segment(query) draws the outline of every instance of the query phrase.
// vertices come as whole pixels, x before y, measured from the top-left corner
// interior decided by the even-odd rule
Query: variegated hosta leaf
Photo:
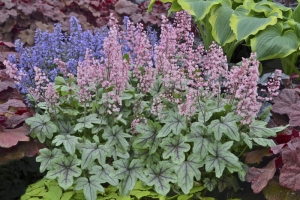
[[[58,178],[58,182],[61,187],[65,190],[66,190],[71,186],[73,185],[73,178],[75,177],[79,177],[83,171],[77,166],[81,164],[81,161],[75,156],[70,156],[68,157],[61,157],[54,160],[52,162],[53,169],[49,170],[46,176],[46,178],[53,179]]]
[[[175,174],[173,172],[173,168],[170,163],[164,162],[159,162],[156,166],[155,164],[150,166],[145,170],[145,174],[147,175],[147,180],[146,184],[150,186],[153,186],[154,184],[156,192],[162,195],[166,196],[167,194],[170,190],[170,182],[174,183],[177,182],[177,178]]]
[[[204,163],[200,161],[203,160],[196,154],[191,154],[187,159],[187,161],[184,161],[182,164],[175,166],[175,171],[177,175],[178,179],[178,185],[182,190],[185,194],[189,194],[190,190],[193,188],[194,178],[195,177],[199,182],[201,174],[199,168],[203,166]]]
[[[145,125],[146,124],[139,124],[135,127],[138,132],[140,133],[138,137],[134,140],[133,145],[134,148],[143,149],[148,149],[149,147],[149,154],[155,153],[157,149],[157,148],[161,142],[162,139],[161,138],[157,138],[157,135],[161,127],[158,123],[155,122],[155,123],[150,120],[147,121],[149,122]]]
[[[195,20],[197,21],[199,20],[203,20],[210,12],[213,6],[215,6],[221,3],[221,1],[219,0],[213,1],[195,0],[178,0],[179,5],[185,10],[189,11],[191,15],[195,16]]]
[[[204,136],[206,131],[206,127],[202,125],[198,122],[194,122],[191,126],[191,130],[189,134],[187,136],[186,134],[187,140],[187,142],[192,142],[194,143],[193,148],[193,153],[198,154],[199,157],[201,158],[205,158],[208,153],[208,146],[209,142]]]
[[[36,115],[25,120],[25,121],[30,127],[31,136],[36,137],[38,138],[41,143],[44,143],[46,139],[46,138],[50,139],[53,137],[53,133],[54,133],[58,130],[56,125],[52,122],[50,121],[50,117],[46,115],[39,115],[37,112]]]
[[[178,113],[173,112],[169,114],[169,116],[165,119],[160,122],[164,123],[166,123],[165,124],[161,130],[159,132],[157,136],[158,137],[164,137],[168,135],[172,132],[176,135],[180,134],[183,129],[186,129],[187,125],[186,118]]]
[[[64,155],[60,149],[55,148],[52,150],[45,148],[39,150],[40,154],[40,155],[36,157],[36,161],[41,163],[40,166],[40,172],[45,172],[43,171],[48,170],[52,168],[52,166],[51,164],[54,159],[59,158],[63,158],[64,156]]]
[[[219,178],[221,177],[225,168],[226,167],[231,169],[235,169],[235,171],[238,171],[242,169],[242,166],[240,165],[238,157],[237,157],[229,151],[228,151],[231,147],[233,145],[233,141],[230,141],[223,144],[219,142],[216,141],[214,144],[210,143],[208,150],[210,154],[205,159],[205,170],[209,172],[215,169],[216,177]]]
[[[139,160],[135,159],[134,159],[130,162],[130,164],[128,160],[118,160],[113,162],[114,168],[115,166],[118,170],[114,172],[113,171],[112,176],[117,178],[121,180],[118,186],[119,191],[122,196],[128,194],[134,187],[138,179],[145,181],[147,179],[146,178],[143,171],[144,171],[144,164],[142,164]]]
[[[110,148],[108,148],[103,145],[98,145],[95,143],[91,143],[90,141],[86,140],[85,143],[78,144],[77,147],[78,149],[82,151],[81,164],[82,169],[85,169],[97,159],[99,163],[99,164],[104,165],[106,162],[106,157],[110,156],[111,155],[110,150]]]
[[[113,128],[107,127],[102,135],[103,139],[107,140],[106,144],[104,144],[108,147],[110,147],[114,145],[118,148],[124,153],[126,152],[129,145],[126,139],[132,137],[132,136],[128,134],[123,132],[123,128],[117,125],[116,124]]]
[[[283,58],[291,54],[296,51],[297,51],[298,45],[298,38],[295,32],[295,31],[290,28],[289,30],[284,30],[284,25],[279,23],[273,26],[269,26],[267,27],[263,30],[258,33],[254,38],[250,39],[251,43],[252,50],[257,53],[257,59],[260,60],[267,60],[277,58]]]
[[[104,193],[105,191],[101,184],[102,183],[104,183],[96,176],[91,176],[89,179],[84,177],[81,177],[76,180],[75,183],[76,184],[74,189],[76,190],[80,190],[82,189],[86,200],[97,200],[97,191]]]
[[[107,182],[111,185],[115,186],[118,185],[119,182],[118,179],[110,175],[115,171],[113,167],[107,164],[104,164],[103,167],[96,165],[98,166],[93,166],[89,173],[94,175],[105,182]]]
[[[171,155],[171,159],[174,163],[178,164],[182,163],[185,159],[185,155],[184,153],[189,151],[190,147],[190,145],[185,143],[187,139],[186,138],[185,136],[179,135],[178,136],[174,136],[173,138],[168,137],[163,139],[162,143],[160,145],[164,150],[163,154],[162,155],[164,159],[168,159]]]
[[[212,121],[208,127],[208,132],[210,133],[214,133],[215,139],[219,141],[221,138],[223,134],[224,134],[230,138],[230,139],[238,141],[240,140],[239,132],[238,131],[238,127],[236,123],[240,121],[241,119],[241,117],[232,113],[228,113],[225,117],[221,117],[221,121],[217,119]]]
[[[58,146],[62,144],[63,144],[66,151],[72,155],[74,155],[76,147],[76,146],[79,142],[77,141],[82,138],[80,138],[75,136],[67,135],[57,135],[52,142],[52,144],[56,144],[54,145]]]

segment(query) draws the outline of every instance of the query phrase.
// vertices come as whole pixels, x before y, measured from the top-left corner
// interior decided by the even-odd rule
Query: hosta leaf
[[[103,192],[103,193],[105,192],[103,187],[101,185],[101,180],[97,178],[99,177],[93,176],[92,175],[89,179],[82,177],[78,178],[75,182],[76,184],[74,189],[76,190],[80,190],[83,189],[83,192],[86,200],[97,200],[97,191]]]
[[[96,114],[92,114],[88,115],[84,117],[82,117],[77,120],[80,123],[77,123],[74,129],[76,131],[82,132],[83,128],[87,128],[90,129],[94,127],[94,124],[101,124],[101,119],[97,118],[98,115]]]
[[[113,165],[118,169],[117,171],[112,173],[112,176],[117,178],[121,180],[121,181],[118,186],[120,194],[123,196],[123,195],[127,195],[134,187],[138,179],[142,180],[146,180],[146,178],[143,171],[144,170],[144,166],[139,160],[135,159],[134,159],[130,162],[130,164],[128,160],[118,160],[113,162]]]
[[[272,129],[266,127],[267,122],[256,120],[249,125],[250,129],[249,134],[250,137],[267,137],[276,136],[276,132]]]
[[[54,134],[57,130],[57,126],[54,123],[50,121],[50,117],[46,115],[42,115],[36,114],[35,116],[27,119],[26,120],[25,122],[30,126],[31,135],[35,137],[36,136],[37,136],[40,142],[43,143],[45,142],[46,138],[51,139],[53,136],[53,132]]]
[[[157,137],[164,137],[173,132],[173,134],[177,135],[182,131],[180,130],[186,129],[187,126],[186,119],[183,115],[182,117],[179,113],[175,113],[173,112],[169,114],[169,115],[166,119],[161,121],[161,122],[165,123],[165,124],[161,130],[159,132]]]
[[[58,182],[61,187],[65,190],[66,190],[71,186],[73,185],[73,179],[74,177],[78,177],[81,175],[82,171],[79,167],[76,167],[81,164],[80,160],[73,156],[74,157],[68,156],[70,157],[59,158],[52,161],[52,163],[53,169],[49,170],[46,176],[47,178],[52,179],[58,178]]]
[[[233,144],[233,141],[230,141],[223,144],[219,142],[215,142],[214,144],[210,144],[208,150],[209,151],[211,155],[208,155],[205,159],[205,167],[206,171],[211,171],[215,168],[216,177],[219,178],[221,177],[226,166],[229,168],[232,168],[238,171],[238,170],[242,169],[242,167],[238,161],[240,159],[233,154],[229,151],[228,151]]]
[[[85,169],[97,159],[99,163],[100,164],[102,165],[106,163],[106,157],[110,156],[110,149],[106,147],[103,145],[98,145],[95,143],[91,143],[90,141],[86,140],[85,143],[79,144],[77,146],[78,149],[82,151],[81,164],[82,169]]]
[[[158,123],[155,122],[155,123],[150,120],[147,121],[149,122],[145,125],[146,124],[139,124],[135,127],[138,132],[140,133],[138,137],[134,140],[133,145],[134,148],[144,149],[149,148],[149,154],[156,152],[157,148],[161,142],[162,139],[161,138],[157,138],[157,135],[161,127]]]
[[[111,166],[107,164],[103,164],[103,167],[99,166],[93,166],[89,173],[92,174],[93,174],[104,181],[109,183],[111,185],[115,186],[119,183],[117,178],[111,176],[112,172],[114,172],[114,168]]]
[[[44,148],[39,150],[40,154],[40,155],[36,157],[36,161],[41,163],[40,168],[40,172],[43,172],[48,169],[48,170],[51,169],[52,166],[51,163],[54,159],[59,158],[63,158],[64,156],[64,155],[60,149],[56,149],[55,147],[52,151],[50,149]]]
[[[126,152],[129,145],[126,139],[124,138],[128,138],[132,137],[131,135],[124,133],[122,127],[115,125],[113,128],[107,127],[102,135],[103,139],[107,140],[107,141],[105,145],[108,147],[110,147],[114,145],[122,151]]]
[[[211,10],[211,8],[215,5],[220,4],[220,2],[219,0],[215,1],[194,0],[181,0],[183,1],[178,1],[178,2],[183,9],[189,11],[191,15],[195,16],[195,21],[202,20],[206,17],[205,16],[209,14]]]
[[[181,135],[177,136],[172,137],[174,138],[165,138],[160,145],[164,150],[163,154],[162,155],[164,159],[168,159],[171,155],[171,160],[175,163],[179,164],[183,162],[185,159],[185,155],[184,153],[189,151],[190,147],[190,145],[185,143],[186,141],[186,137]]]
[[[194,143],[193,148],[193,153],[197,153],[201,158],[204,158],[208,153],[208,146],[209,142],[208,139],[204,138],[203,136],[205,133],[205,127],[201,126],[196,122],[192,124],[191,128],[191,132],[186,136],[188,142],[192,142]]]
[[[191,154],[188,158],[186,162],[185,160],[182,164],[175,167],[175,171],[178,176],[178,185],[182,190],[185,194],[189,194],[191,189],[193,188],[194,178],[195,177],[199,182],[201,174],[199,168],[203,166],[203,163],[201,163],[201,159],[198,155],[194,154]]]
[[[232,140],[234,140],[239,141],[240,139],[237,125],[236,123],[241,120],[241,117],[238,116],[233,114],[234,113],[228,113],[225,117],[221,117],[221,120],[213,120],[208,127],[208,132],[213,133],[214,133],[215,139],[219,141],[221,138],[224,133],[227,136]]]
[[[80,143],[77,141],[81,138],[69,135],[57,135],[52,142],[54,144],[57,146],[61,145],[62,144],[63,144],[65,149],[66,149],[66,151],[72,155],[75,153],[76,145],[76,144]]]
[[[250,39],[251,43],[252,50],[257,53],[257,59],[260,60],[267,60],[277,58],[283,58],[287,56],[296,51],[297,51],[298,43],[298,38],[294,31],[295,30],[290,29],[285,31],[283,25],[279,23],[273,26],[269,26],[257,34],[254,38]]]
[[[223,1],[223,2],[222,6],[217,7],[213,7],[209,19],[209,21],[212,26],[212,34],[217,43],[218,43],[222,46],[235,40],[235,36],[230,26],[230,20],[231,16],[234,12],[234,11],[231,7],[231,2],[228,0],[227,1]]]

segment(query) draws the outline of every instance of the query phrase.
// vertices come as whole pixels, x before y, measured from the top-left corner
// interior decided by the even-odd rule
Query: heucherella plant
[[[16,74],[19,79],[17,82],[17,87],[22,94],[32,93],[30,91],[35,90],[36,93],[43,93],[39,85],[34,79],[39,75],[36,73],[43,73],[48,82],[53,82],[56,77],[67,72],[76,75],[77,71],[78,62],[83,61],[87,48],[91,51],[92,56],[97,59],[101,59],[104,55],[103,48],[103,41],[108,35],[108,30],[105,26],[101,29],[95,29],[93,32],[89,30],[83,31],[78,19],[75,17],[70,17],[70,34],[63,33],[61,24],[56,24],[53,33],[47,32],[43,32],[38,29],[35,34],[35,44],[31,47],[24,47],[20,40],[16,40],[15,45],[16,50],[19,55],[18,60],[14,54],[9,55],[8,58],[9,64],[6,60],[6,66],[13,65],[17,72]],[[151,40],[151,49],[157,41],[157,33],[149,27],[147,32],[147,36]],[[123,43],[122,52],[123,55],[131,51],[131,48],[127,46],[128,41],[119,39],[119,43]],[[35,71],[38,67],[39,72]],[[47,84],[41,81],[42,84]]]
[[[243,181],[248,167],[239,159],[245,150],[250,149],[255,145],[266,146],[276,145],[269,138],[285,127],[267,128],[263,119],[255,119],[261,103],[257,98],[258,63],[253,53],[249,59],[244,59],[241,66],[228,70],[227,60],[220,47],[213,43],[206,52],[203,46],[193,47],[194,36],[190,31],[190,15],[184,12],[178,12],[173,25],[163,16],[160,41],[155,45],[153,57],[151,45],[142,25],[134,25],[128,20],[125,31],[121,29],[116,20],[111,16],[108,35],[104,40],[102,53],[103,57],[99,59],[93,57],[92,51],[88,49],[83,60],[78,62],[76,78],[66,66],[66,62],[61,60],[57,62],[64,73],[63,77],[59,76],[55,78],[55,82],[43,86],[45,92],[40,94],[38,107],[43,111],[26,120],[31,129],[31,136],[37,138],[49,147],[41,150],[36,160],[41,163],[40,170],[47,173],[46,178],[57,180],[59,185],[65,190],[72,186],[77,190],[82,190],[87,200],[97,200],[97,192],[104,192],[103,183],[117,187],[121,195],[129,194],[139,179],[144,185],[153,186],[157,193],[166,196],[172,187],[174,191],[178,188],[185,194],[189,194],[196,180],[211,192],[217,185],[221,191],[227,187],[238,189],[234,171]],[[124,39],[128,41],[130,52],[124,56],[121,52],[125,49],[119,41]],[[37,82],[44,76],[40,76],[35,78]]]

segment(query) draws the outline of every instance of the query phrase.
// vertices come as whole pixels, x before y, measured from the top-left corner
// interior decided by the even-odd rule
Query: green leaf
[[[52,144],[56,144],[54,145],[58,146],[62,144],[63,144],[66,151],[72,155],[74,155],[75,154],[76,144],[80,143],[77,141],[81,138],[75,136],[67,135],[57,135],[52,142]]]
[[[294,30],[290,29],[286,31],[284,31],[283,26],[282,24],[275,24],[277,25],[267,27],[262,31],[257,34],[254,38],[250,39],[252,51],[256,52],[257,54],[257,59],[261,61],[262,60],[267,60],[277,58],[283,58],[291,54],[296,51],[297,51],[298,45],[298,38]]]
[[[214,179],[205,178],[203,181],[204,182],[204,186],[210,191],[211,191],[216,187],[217,183],[218,182]]]
[[[106,162],[106,157],[110,156],[111,155],[110,151],[111,150],[103,145],[97,145],[96,143],[92,143],[88,140],[86,140],[85,143],[78,144],[77,147],[78,149],[82,151],[81,164],[82,169],[84,169],[91,165],[96,159],[98,160],[99,164],[104,165]]]
[[[185,136],[187,136],[187,140],[188,142],[192,142],[194,143],[193,148],[193,153],[199,154],[198,155],[202,158],[204,158],[208,153],[208,146],[209,142],[208,139],[204,138],[203,136],[205,133],[206,129],[202,124],[198,122],[194,122],[191,126],[191,130],[189,134]]]
[[[75,133],[74,128],[69,121],[67,122],[60,120],[58,121],[59,133],[62,135],[68,135],[73,134]]]
[[[150,186],[155,186],[155,191],[160,194],[166,196],[167,194],[170,190],[170,182],[174,183],[177,182],[177,178],[175,174],[174,175],[173,170],[170,163],[163,162],[159,162],[157,165],[153,165],[149,166],[150,167],[145,170],[145,174],[147,174],[147,180],[146,184]]]
[[[201,163],[201,159],[198,155],[194,154],[191,154],[188,158],[186,162],[185,160],[182,164],[175,167],[175,171],[178,176],[178,185],[182,190],[184,193],[185,194],[189,194],[191,189],[193,188],[194,178],[195,177],[199,182],[201,174],[199,168],[203,166],[203,163]]]
[[[268,146],[271,147],[276,145],[274,141],[271,139],[257,138],[252,138],[253,141],[261,146],[266,146],[264,147]]]
[[[178,113],[171,112],[169,115],[166,119],[161,121],[161,122],[165,123],[165,124],[161,130],[159,132],[157,136],[158,137],[164,137],[168,135],[172,132],[173,132],[173,134],[177,135],[183,130],[187,128],[186,118]]]
[[[35,116],[27,119],[25,121],[30,127],[31,136],[35,137],[36,136],[37,136],[40,142],[43,143],[45,142],[46,138],[51,139],[53,136],[53,132],[54,134],[57,130],[57,126],[54,123],[50,121],[50,117],[46,115],[42,115],[36,114]]]
[[[209,21],[212,26],[212,35],[217,43],[218,43],[222,46],[223,46],[228,43],[233,42],[236,38],[230,26],[230,19],[234,11],[231,7],[231,2],[228,0],[224,1],[223,0],[222,6],[218,6],[213,7],[210,13],[211,13],[209,17]]]
[[[206,17],[205,16],[209,14],[210,13],[213,6],[220,4],[221,1],[215,0],[217,1],[213,1],[195,0],[180,0],[178,2],[184,10],[185,10],[189,11],[191,15],[195,16],[195,21],[202,20]]]
[[[250,130],[249,133],[250,138],[251,137],[267,137],[276,136],[276,132],[273,129],[269,128],[266,127],[267,123],[267,122],[256,120],[249,125]]]
[[[36,157],[36,161],[41,163],[40,168],[40,172],[43,172],[48,169],[48,170],[51,169],[52,165],[51,164],[53,160],[57,158],[61,158],[65,156],[64,155],[60,149],[54,148],[52,151],[46,148],[44,148],[39,150],[40,155]]]
[[[256,35],[259,31],[264,30],[268,27],[266,26],[275,25],[277,22],[277,17],[273,16],[271,16],[267,18],[260,18],[251,16],[247,16],[237,15],[237,13],[233,13],[230,19],[230,25],[233,31],[237,38],[237,41],[245,40],[246,39],[251,35]]]
[[[90,115],[83,117],[82,117],[77,120],[80,123],[77,123],[74,129],[76,131],[80,131],[81,133],[84,127],[86,128],[89,128],[90,129],[94,127],[93,123],[94,124],[101,124],[101,119],[97,118],[98,115],[96,114],[90,114]]]
[[[119,150],[120,149],[115,146],[113,146],[110,148],[111,152],[112,155],[114,160],[115,160],[119,159],[116,157],[127,159],[130,157],[129,153],[127,151],[124,153]]]
[[[135,159],[134,159],[130,162],[130,164],[128,160],[118,160],[113,162],[113,165],[118,169],[116,172],[112,173],[112,177],[113,176],[120,179],[121,181],[119,185],[118,184],[119,191],[122,196],[125,195],[129,194],[129,193],[134,187],[137,181],[137,179],[143,180],[147,179],[146,178],[143,171],[144,170],[144,166],[139,160]]]
[[[209,172],[215,169],[216,177],[219,178],[221,177],[226,166],[229,168],[240,169],[242,168],[239,162],[237,161],[239,161],[238,157],[237,157],[229,151],[228,151],[233,144],[233,141],[230,141],[223,144],[219,142],[215,142],[214,144],[210,144],[208,150],[209,151],[211,155],[208,155],[205,159],[205,170]]]
[[[102,164],[103,167],[99,166],[93,166],[89,173],[92,174],[93,174],[100,179],[104,181],[110,183],[108,184],[115,186],[119,184],[118,179],[110,175],[114,172],[114,168],[107,164]]]
[[[126,139],[124,138],[128,138],[132,137],[132,136],[126,133],[124,133],[122,127],[115,125],[113,128],[107,127],[102,135],[103,139],[107,140],[107,141],[105,145],[106,147],[110,147],[114,145],[120,149],[121,150],[125,152],[126,152],[129,145]]]
[[[81,164],[80,160],[73,156],[74,157],[68,156],[70,157],[58,158],[52,161],[52,163],[53,169],[49,170],[46,176],[46,178],[53,179],[58,178],[58,182],[61,187],[65,190],[66,190],[71,186],[73,185],[73,177],[79,177],[81,174],[82,170],[78,167],[77,166]]]
[[[158,163],[161,159],[161,157],[159,153],[157,152],[150,154],[148,150],[146,149],[134,149],[134,157],[138,159],[148,167],[149,166],[153,164],[154,164]]]
[[[84,197],[85,195],[86,200],[97,200],[97,191],[103,192],[103,193],[105,192],[103,187],[101,185],[102,182],[96,176],[92,176],[88,179],[84,177],[82,177],[78,178],[75,182],[76,184],[74,189],[76,190],[80,190],[83,189]]]
[[[230,138],[232,140],[234,140],[239,141],[240,139],[237,124],[235,124],[241,120],[241,117],[238,116],[233,113],[228,113],[225,117],[221,117],[221,120],[213,120],[208,127],[208,132],[210,133],[214,133],[215,139],[219,141],[221,138],[223,134],[224,134]]]
[[[155,153],[158,147],[162,140],[161,138],[157,138],[158,132],[160,131],[161,127],[159,124],[150,120],[148,120],[146,125],[144,124],[139,124],[135,127],[136,131],[137,131],[140,133],[137,138],[134,139],[133,146],[135,148],[144,149],[149,148],[149,154],[151,154]]]
[[[64,192],[62,195],[61,199],[59,200],[71,200],[71,199],[74,194],[74,192]]]
[[[55,79],[55,85],[66,85],[67,84],[64,78],[60,76],[57,76]]]
[[[180,136],[175,136],[172,138],[168,137],[164,139],[160,145],[164,150],[162,156],[164,159],[168,159],[171,156],[172,163],[173,162],[177,164],[181,164],[185,159],[185,155],[184,153],[189,151],[190,147],[190,145],[185,143],[187,139],[186,138],[185,136],[179,135]]]

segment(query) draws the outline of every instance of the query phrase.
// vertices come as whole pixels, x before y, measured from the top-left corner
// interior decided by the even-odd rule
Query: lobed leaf
[[[60,149],[55,148],[52,150],[45,148],[39,150],[40,155],[36,157],[36,161],[41,163],[40,166],[40,172],[43,172],[48,169],[48,170],[52,168],[52,164],[51,166],[52,161],[59,158],[63,158],[64,156],[64,155]]]
[[[86,200],[97,200],[97,191],[103,192],[103,193],[105,192],[103,187],[101,185],[102,182],[101,181],[97,176],[92,176],[88,178],[84,177],[81,177],[76,180],[75,183],[76,184],[74,189],[76,190],[80,190],[83,189],[83,192]]]
[[[186,118],[178,113],[171,112],[169,115],[166,119],[161,121],[161,122],[165,123],[165,124],[159,132],[157,136],[158,137],[164,137],[168,135],[172,132],[174,133],[172,134],[178,135],[182,130],[186,129],[187,124],[186,123]]]
[[[175,136],[172,138],[169,137],[164,139],[160,145],[164,150],[162,156],[164,159],[168,159],[171,156],[172,163],[173,162],[177,164],[181,164],[185,159],[185,152],[188,152],[190,148],[190,145],[185,143],[187,139],[186,138],[185,136],[179,135],[180,136]]]
[[[103,135],[102,134],[103,139],[107,140],[105,146],[110,148],[111,147],[114,145],[123,152],[126,152],[129,145],[129,144],[125,138],[129,138],[132,137],[132,136],[126,133],[124,133],[122,127],[116,125],[112,128],[109,127],[105,128]]]
[[[80,143],[77,141],[81,138],[78,137],[69,135],[58,135],[53,139],[52,144],[56,144],[54,145],[58,146],[62,144],[63,144],[66,151],[72,155],[76,154],[75,153],[76,147],[76,145]]]
[[[33,117],[29,118],[25,121],[30,127],[31,135],[35,137],[36,136],[37,136],[40,142],[43,143],[45,142],[46,138],[50,139],[53,137],[53,133],[54,133],[58,130],[56,125],[52,122],[50,121],[50,117],[46,115],[39,115],[38,113]]]
[[[97,165],[92,167],[92,168],[89,173],[92,174],[93,174],[100,179],[104,181],[109,183],[109,184],[114,186],[118,185],[119,182],[118,179],[110,175],[114,172],[114,168],[107,164],[103,164],[102,167]]]
[[[159,164],[148,166],[150,167],[145,170],[145,174],[147,174],[147,179],[146,184],[150,186],[155,186],[155,191],[160,194],[166,196],[167,194],[170,190],[170,182],[174,183],[177,182],[177,178],[175,174],[173,172],[173,168],[172,168],[170,163],[162,162],[157,163]]]
[[[46,178],[53,179],[58,178],[58,182],[61,187],[65,190],[66,190],[71,186],[73,185],[73,179],[74,177],[78,177],[81,175],[82,171],[79,167],[76,167],[81,164],[81,161],[74,156],[73,157],[69,156],[70,157],[60,157],[52,161],[52,169],[47,172]]]
[[[110,149],[107,147],[103,145],[97,145],[96,143],[92,143],[88,140],[87,140],[83,143],[81,143],[77,145],[77,148],[82,151],[81,161],[81,165],[82,169],[84,169],[91,165],[96,159],[98,160],[99,164],[104,165],[106,162],[106,157],[110,156],[111,154]]]

